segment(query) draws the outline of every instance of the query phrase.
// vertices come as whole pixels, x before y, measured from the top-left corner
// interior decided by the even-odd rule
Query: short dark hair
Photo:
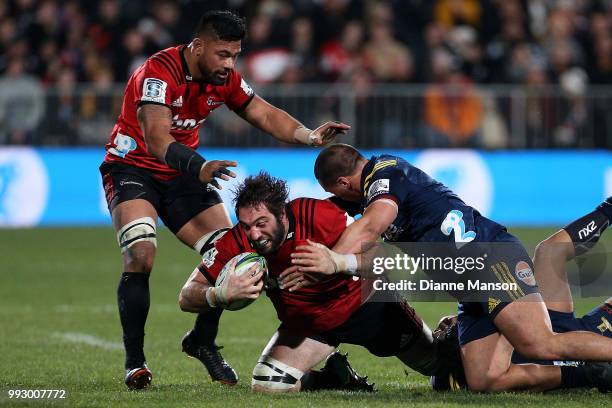
[[[289,192],[286,181],[272,176],[268,173],[264,171],[260,171],[256,176],[247,177],[234,191],[234,200],[236,215],[238,212],[239,208],[250,207],[257,207],[263,204],[277,219],[281,216],[288,201]]]
[[[355,172],[358,162],[365,159],[357,149],[347,144],[342,144],[334,144],[322,150],[317,157],[314,168],[314,172],[315,178],[319,181],[322,186],[326,187],[334,184],[339,177],[352,175]]]
[[[210,35],[217,39],[225,41],[236,41],[243,40],[246,36],[246,26],[244,18],[241,17],[227,10],[214,10],[205,13],[200,20],[195,31],[195,36]]]

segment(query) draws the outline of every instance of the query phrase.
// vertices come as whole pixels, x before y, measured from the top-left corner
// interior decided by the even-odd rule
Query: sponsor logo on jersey
[[[241,85],[240,85],[245,94],[249,96],[253,95],[254,93],[253,89],[250,86],[244,79],[241,79]]]
[[[382,194],[389,194],[389,189],[390,179],[378,179],[371,184],[368,190],[367,197],[368,202],[373,198]]]
[[[121,134],[122,133],[117,133],[113,141],[116,146],[109,148],[108,152],[119,157],[124,158],[129,152],[134,150],[138,147],[135,139],[127,135]]]
[[[595,231],[596,231],[597,226],[594,220],[592,220],[583,228],[579,230],[578,237],[579,235],[579,239],[584,239],[586,238]]]
[[[530,286],[536,286],[536,280],[532,270],[529,265],[529,264],[523,261],[521,261],[516,264],[515,269],[515,273],[518,278],[526,284]]]
[[[598,330],[603,334],[604,334],[606,330],[612,332],[612,325],[605,317],[601,317],[602,324],[601,322],[601,324],[597,326]]]
[[[170,106],[177,107],[182,107],[183,105],[183,99],[182,95],[170,104],[172,105]]]
[[[488,301],[488,312],[489,314],[493,312],[495,309],[501,302],[499,299],[489,298]]]
[[[196,128],[205,121],[205,118],[198,121],[195,119],[179,119],[179,114],[173,116],[171,129],[184,130],[192,130]]]
[[[441,232],[448,237],[452,232],[453,234],[457,249],[465,244],[472,241],[476,238],[476,232],[472,231],[466,231],[466,226],[463,217],[463,213],[458,210],[451,210],[446,216],[441,225]]]
[[[143,85],[143,90],[142,94],[141,101],[159,103],[164,104],[167,102],[165,101],[166,93],[167,83],[159,79],[155,78],[145,78]]]
[[[210,268],[214,263],[216,256],[218,253],[218,251],[216,247],[212,247],[210,250],[206,251],[203,255],[202,261],[204,265],[208,268]]]
[[[214,100],[210,95],[207,100],[208,107],[209,106],[218,106],[224,104],[224,101],[222,101]]]

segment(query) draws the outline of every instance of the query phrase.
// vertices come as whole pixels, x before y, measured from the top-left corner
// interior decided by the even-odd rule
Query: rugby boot
[[[344,354],[338,352],[334,352],[328,357],[324,366],[321,371],[328,375],[330,388],[351,391],[375,392],[374,384],[367,383],[367,376],[365,377],[360,376],[351,366],[348,361],[348,353]]]
[[[145,362],[142,366],[126,370],[125,383],[129,390],[136,390],[143,389],[147,387],[151,384],[152,378],[152,373],[147,366]]]
[[[601,393],[607,393],[612,391],[612,363],[608,362],[589,362],[584,364],[585,373],[590,385],[597,388]]]
[[[234,370],[223,358],[219,351],[222,347],[215,345],[207,346],[198,344],[191,330],[182,338],[182,351],[191,357],[198,359],[206,368],[212,380],[228,385],[235,385],[238,381],[238,376]]]

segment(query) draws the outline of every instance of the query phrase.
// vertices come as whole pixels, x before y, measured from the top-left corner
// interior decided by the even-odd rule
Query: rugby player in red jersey
[[[329,369],[322,373],[310,369],[330,355],[340,343],[360,344],[376,356],[395,356],[412,368],[426,375],[447,369],[448,359],[439,357],[444,346],[434,342],[431,331],[406,301],[394,295],[384,297],[371,290],[372,285],[363,285],[358,278],[338,274],[294,291],[284,289],[278,285],[277,279],[282,272],[291,267],[291,254],[300,246],[310,241],[333,247],[342,234],[350,220],[346,213],[330,201],[307,198],[299,198],[289,202],[286,183],[263,172],[256,176],[247,178],[236,192],[235,207],[239,223],[231,229],[217,233],[206,245],[202,263],[194,271],[181,291],[179,302],[182,310],[192,312],[218,309],[237,299],[256,298],[262,289],[261,275],[252,276],[247,273],[238,276],[232,275],[216,288],[214,284],[222,268],[238,254],[254,251],[266,258],[269,269],[265,279],[266,293],[273,303],[281,324],[262,353],[253,371],[252,388],[257,391],[278,392],[343,387],[329,378]],[[368,389],[362,378],[354,377],[352,389]],[[458,352],[458,346],[455,341],[454,349]],[[352,372],[347,364],[346,370]]]
[[[100,168],[107,201],[123,257],[123,270],[118,289],[118,301],[125,351],[126,385],[130,388],[145,388],[151,381],[152,375],[147,366],[144,351],[144,329],[149,307],[149,276],[153,266],[156,249],[156,224],[158,215],[167,227],[185,244],[200,252],[209,232],[232,225],[214,185],[220,189],[217,179],[228,180],[235,175],[227,168],[236,166],[236,162],[224,160],[206,160],[194,150],[198,147],[200,126],[212,111],[224,105],[254,126],[283,142],[314,145],[327,144],[350,126],[334,122],[327,122],[312,131],[288,114],[258,97],[234,68],[246,31],[243,19],[227,11],[213,11],[203,15],[190,44],[168,48],[153,55],[132,74],[126,86],[121,113],[106,145],[106,155]],[[203,362],[213,380],[235,385],[237,377],[233,369],[224,361],[215,342],[221,308],[199,315],[194,328],[183,340],[183,351]]]

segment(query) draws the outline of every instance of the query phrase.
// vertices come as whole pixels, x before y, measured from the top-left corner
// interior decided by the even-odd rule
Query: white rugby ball
[[[240,276],[251,268],[255,264],[259,264],[252,276],[253,276],[267,272],[267,264],[265,258],[254,252],[247,252],[238,255],[233,258],[222,269],[216,280],[215,285],[218,287],[222,285],[225,279],[229,278],[230,275]],[[225,309],[234,311],[239,310],[251,304],[256,299],[240,299],[232,302],[225,307]],[[234,268],[229,268],[233,260],[237,260]]]

